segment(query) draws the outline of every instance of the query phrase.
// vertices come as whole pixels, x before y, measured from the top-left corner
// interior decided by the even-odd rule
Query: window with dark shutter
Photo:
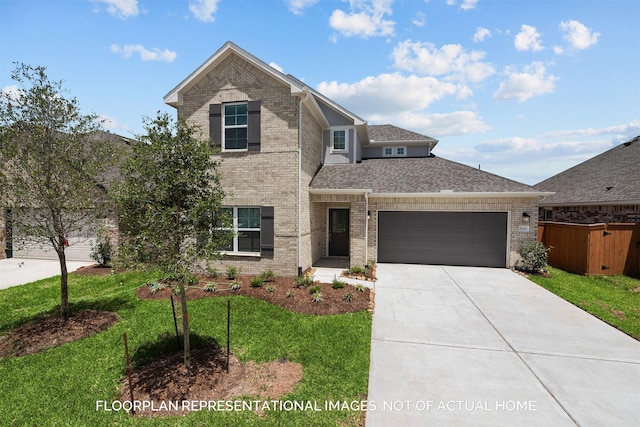
[[[260,151],[261,127],[261,101],[259,100],[257,101],[249,101],[248,104],[248,151]]]
[[[210,138],[215,146],[225,151],[260,151],[261,139],[261,100],[242,103],[218,104],[210,104],[209,113]]]

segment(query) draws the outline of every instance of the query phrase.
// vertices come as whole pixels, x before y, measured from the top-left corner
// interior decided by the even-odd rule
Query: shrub
[[[287,291],[286,296],[288,298],[292,298],[294,296],[294,292],[292,291]]]
[[[318,303],[324,300],[323,299],[322,295],[319,291],[312,293],[312,302],[317,303]]]
[[[335,289],[340,289],[345,287],[345,283],[334,277],[333,281],[332,282],[332,287]]]
[[[235,281],[230,286],[231,291],[235,291],[240,289],[241,288],[241,284],[239,282]]]
[[[253,278],[252,278],[250,282],[251,287],[262,287],[264,282],[263,281],[261,277],[257,276]]]
[[[353,266],[355,267],[350,267],[348,270],[348,274],[364,274],[366,273],[366,269],[361,267]]]
[[[518,250],[518,252],[521,258],[518,262],[517,267],[524,271],[536,273],[542,272],[548,264],[548,253],[550,249],[545,247],[543,243],[535,241],[537,242],[529,242],[521,244]]]
[[[299,276],[295,278],[295,286],[299,288],[306,287],[310,286],[313,282],[312,278],[309,276],[304,275],[306,276]]]
[[[206,292],[215,292],[217,288],[217,283],[213,282],[208,282],[203,286],[202,290]]]
[[[361,284],[358,284],[354,285],[354,287],[357,291],[364,292],[365,288],[365,286]]]
[[[264,289],[268,292],[271,293],[275,291],[275,287],[270,285],[271,286],[268,286]]]
[[[104,237],[103,232],[99,231],[96,240],[95,245],[91,242],[91,250],[90,257],[95,261],[102,267],[110,266],[112,259],[112,255],[113,253],[110,240]]]
[[[229,280],[234,280],[236,279],[238,274],[240,273],[241,269],[235,266],[227,266],[226,269],[226,275]]]
[[[269,269],[261,273],[260,277],[261,277],[263,281],[268,282],[275,280],[276,274],[273,270]]]
[[[213,267],[207,267],[207,274],[210,278],[214,279],[218,278],[220,273],[218,272],[217,268]]]
[[[321,287],[320,285],[316,285],[309,288],[309,292],[310,294],[319,293],[321,289]]]
[[[347,302],[351,302],[353,298],[353,297],[352,293],[348,292],[343,296],[343,299]]]

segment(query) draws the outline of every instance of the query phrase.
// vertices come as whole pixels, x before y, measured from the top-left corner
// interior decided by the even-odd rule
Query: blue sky
[[[0,5],[0,89],[10,92],[15,86],[10,77],[14,62],[46,66],[50,80],[60,80],[85,111],[103,115],[107,130],[127,136],[142,132],[142,117],[153,117],[158,110],[176,112],[163,104],[162,97],[229,40],[282,71],[294,75],[372,124],[390,123],[439,139],[434,154],[532,185],[640,134],[640,1],[499,0],[263,0],[1,0]]]

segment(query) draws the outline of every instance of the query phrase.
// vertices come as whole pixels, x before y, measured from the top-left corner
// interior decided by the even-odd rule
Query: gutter
[[[555,194],[554,192],[458,192],[445,190],[438,192],[414,192],[416,193],[400,192],[377,193],[370,189],[309,189],[310,194],[333,194],[337,195],[352,194],[358,194],[367,193],[368,197],[383,198],[397,198],[432,197],[436,198],[443,197],[487,197],[491,198],[512,197],[524,197],[529,198],[549,196]]]

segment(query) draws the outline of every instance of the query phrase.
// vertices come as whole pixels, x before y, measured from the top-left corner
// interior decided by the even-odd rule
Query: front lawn
[[[118,275],[98,276],[70,275],[69,292],[73,311],[84,309],[115,311],[121,319],[110,329],[87,338],[27,356],[0,358],[0,394],[1,398],[0,425],[186,425],[267,425],[332,425],[359,425],[363,419],[364,413],[338,410],[320,411],[311,410],[267,411],[259,415],[251,411],[199,411],[186,416],[148,419],[132,417],[124,411],[95,410],[97,401],[113,402],[118,396],[118,388],[125,374],[123,332],[127,333],[133,361],[148,358],[147,349],[161,347],[158,343],[176,342],[170,300],[141,300],[136,297],[135,288],[154,278],[142,273],[126,273]],[[315,402],[321,410],[326,401],[361,401],[366,399],[369,365],[371,316],[367,311],[331,316],[317,316],[294,313],[264,301],[244,296],[231,296],[232,317],[231,332],[231,352],[243,362],[254,361],[258,363],[284,359],[302,364],[303,378],[290,394],[283,396],[279,400]],[[56,315],[59,302],[59,278],[53,278],[0,291],[0,335],[6,334],[25,324],[52,313]],[[203,342],[215,340],[223,346],[226,341],[226,320],[227,298],[215,297],[189,301],[189,310],[193,335]]]
[[[633,337],[640,340],[640,280],[625,276],[585,276],[573,274],[555,268],[549,267],[551,277],[533,276],[528,277],[533,281],[559,296]]]

